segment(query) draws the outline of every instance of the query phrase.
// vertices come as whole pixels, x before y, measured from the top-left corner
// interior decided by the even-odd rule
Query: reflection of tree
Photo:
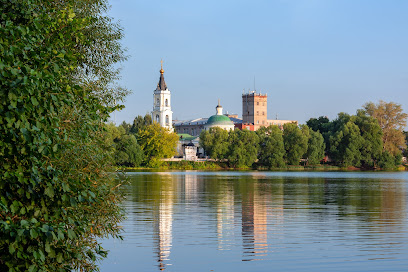
[[[405,217],[405,186],[403,182],[377,179],[344,179],[313,177],[298,177],[270,176],[260,173],[252,175],[207,175],[198,173],[172,174],[138,174],[133,181],[131,179],[132,198],[139,208],[135,213],[138,219],[143,217],[147,225],[153,223],[155,255],[159,263],[159,268],[164,270],[169,263],[172,241],[174,210],[175,204],[187,204],[190,208],[186,214],[184,210],[176,218],[187,217],[183,220],[191,220],[190,226],[204,224],[216,230],[212,235],[216,235],[219,250],[228,250],[237,246],[242,237],[233,237],[237,233],[242,234],[243,260],[256,260],[263,259],[265,255],[277,250],[288,232],[284,227],[284,218],[306,220],[304,223],[319,222],[313,226],[326,230],[329,226],[335,231],[341,228],[341,224],[351,222],[351,229],[363,238],[374,233],[402,232],[399,228],[404,227],[403,221]],[[202,230],[190,228],[193,233]],[[241,226],[235,225],[241,220]]]

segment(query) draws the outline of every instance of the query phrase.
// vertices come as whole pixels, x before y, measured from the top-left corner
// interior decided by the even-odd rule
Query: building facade
[[[218,105],[216,107],[216,115],[211,116],[207,121],[208,122],[204,125],[204,129],[207,130],[214,127],[219,127],[225,130],[234,130],[234,124],[228,116],[224,115],[223,114],[223,109],[219,102],[218,101]]]
[[[172,116],[173,112],[171,110],[171,94],[166,85],[164,78],[163,62],[161,62],[160,77],[157,87],[154,91],[153,98],[153,104],[152,119],[163,127],[168,129],[172,129],[172,122],[173,124]]]
[[[261,127],[266,126],[273,125],[277,125],[282,129],[283,125],[287,123],[299,123],[294,120],[267,120],[267,94],[256,93],[255,91],[242,95],[242,124],[236,124],[236,127],[240,129],[247,129],[255,131]]]

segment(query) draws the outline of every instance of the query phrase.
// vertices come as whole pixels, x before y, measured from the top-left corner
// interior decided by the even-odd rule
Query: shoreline
[[[408,165],[401,165],[394,169],[365,169],[354,167],[344,167],[329,165],[316,165],[310,166],[292,165],[288,165],[284,167],[277,168],[257,167],[249,167],[239,168],[241,167],[234,168],[230,167],[224,162],[211,162],[179,161],[165,161],[161,166],[153,168],[149,167],[118,167],[118,170],[122,170],[126,172],[145,170],[192,170],[215,171],[284,171],[305,171],[328,172],[338,171],[342,172],[401,172],[408,171]]]

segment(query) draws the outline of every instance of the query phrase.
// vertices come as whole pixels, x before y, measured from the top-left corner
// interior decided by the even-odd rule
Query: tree
[[[200,145],[205,151],[207,155],[214,159],[219,160],[226,159],[228,154],[230,144],[228,139],[229,137],[228,131],[218,127],[212,127],[209,131],[203,130],[200,134]]]
[[[320,163],[320,162],[324,157],[325,145],[324,140],[322,135],[319,131],[315,131],[311,129],[310,129],[309,133],[308,144],[307,152],[306,152],[305,156],[307,160],[307,164],[316,165]]]
[[[125,130],[125,134],[129,134],[132,126],[124,121],[120,124],[120,128],[121,127]]]
[[[381,157],[381,153],[383,152],[382,131],[376,119],[372,117],[365,115],[363,110],[358,110],[356,115],[351,118],[355,124],[359,127],[362,138],[363,139],[361,149],[360,147],[361,157],[361,165],[365,168],[375,168],[378,162]]]
[[[179,139],[177,134],[173,132],[168,131],[167,129],[162,127],[156,123],[154,123],[145,127],[139,131],[138,139],[137,139],[145,155],[144,163],[150,167],[156,167],[160,165],[162,158],[168,158],[174,156],[176,152],[176,148],[178,140]]]
[[[383,142],[383,148],[394,156],[400,153],[402,149],[407,148],[404,135],[403,130],[407,124],[408,114],[404,113],[401,105],[393,102],[388,103],[380,100],[378,104],[375,104],[371,102],[367,103],[363,106],[366,114],[373,117],[378,120],[378,122],[382,130],[383,134],[382,138]]]
[[[408,145],[408,132],[406,131],[404,133],[405,137],[405,141],[407,147]],[[403,156],[408,157],[408,148],[405,148],[403,152]]]
[[[137,116],[134,120],[132,125],[130,129],[130,133],[135,134],[137,135],[141,129],[145,128],[147,126],[153,124],[152,119],[150,114],[146,114],[144,117],[140,115]]]
[[[257,158],[259,138],[255,132],[247,130],[231,130],[228,137],[229,147],[226,157],[231,167],[249,167],[253,165]]]
[[[259,149],[259,162],[260,164],[269,168],[277,168],[285,166],[284,155],[285,157],[285,151],[283,139],[283,133],[278,126],[272,125],[268,127],[263,127],[256,131],[260,138]]]
[[[302,126],[302,130],[294,123],[288,123],[283,125],[283,137],[284,145],[286,152],[285,158],[288,164],[293,165],[299,165],[300,160],[302,156],[306,153],[307,149],[308,138],[309,130],[307,126]]]
[[[306,123],[307,126],[314,131],[318,131],[322,134],[328,132],[329,126],[329,121],[328,117],[324,116],[320,116],[318,119],[314,118],[310,118]]]
[[[118,204],[121,198],[117,183],[107,174],[110,170],[110,152],[105,152],[101,138],[104,123],[112,111],[121,107],[115,105],[127,93],[123,88],[112,86],[118,74],[113,67],[124,58],[120,45],[121,31],[105,13],[108,1],[28,1],[18,0],[12,1],[0,0],[0,7],[0,170],[0,271],[91,271],[96,269],[96,261],[107,254],[96,239],[110,235],[117,236],[120,229],[117,224],[124,217]]]
[[[104,144],[107,150],[113,153],[113,156],[115,164],[121,166],[131,166],[129,167],[139,166],[142,162],[144,156],[143,151],[137,141],[134,135],[130,135],[126,133],[125,128],[121,125],[117,127],[112,123],[108,123],[106,126],[106,132],[104,135]]]
[[[360,150],[362,148],[364,140],[360,133],[359,127],[352,121],[348,121],[348,122],[344,124],[342,128],[334,133],[330,138],[330,148],[331,157],[336,163],[345,167],[352,166],[360,167],[361,163],[361,158],[362,158]]]
[[[117,165],[128,166],[133,167],[138,166],[142,163],[144,156],[143,151],[137,141],[134,135],[123,135],[120,140],[116,144],[115,161]]]

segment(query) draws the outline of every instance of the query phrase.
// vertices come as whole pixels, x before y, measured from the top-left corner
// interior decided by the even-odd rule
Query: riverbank
[[[382,169],[364,169],[353,167],[342,167],[325,164],[323,165],[303,166],[299,165],[288,165],[284,167],[278,168],[270,168],[259,166],[253,168],[249,167],[243,168],[230,168],[226,162],[204,161],[164,161],[161,166],[156,168],[138,167],[127,167],[121,168],[126,171],[141,170],[249,170],[272,171],[365,171],[369,170],[382,171]],[[398,168],[390,170],[393,171],[408,171],[408,166],[400,165]]]

